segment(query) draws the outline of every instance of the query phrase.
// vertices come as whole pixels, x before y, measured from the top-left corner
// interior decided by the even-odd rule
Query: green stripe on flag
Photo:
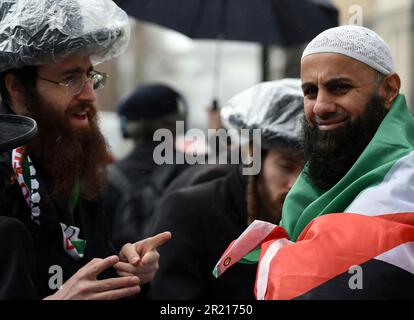
[[[258,247],[243,257],[238,263],[249,264],[254,264],[258,262],[259,260],[260,255],[261,251],[260,247]]]

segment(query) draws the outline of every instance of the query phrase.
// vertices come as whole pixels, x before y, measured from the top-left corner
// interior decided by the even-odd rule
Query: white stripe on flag
[[[396,266],[409,272],[414,274],[414,242],[408,242],[397,246],[390,250],[375,257],[375,259],[383,261]]]
[[[366,189],[362,191],[348,207],[344,212],[357,213],[369,216],[402,212],[410,212],[414,211],[414,151],[406,156],[399,159],[386,174],[383,181],[377,185]]]
[[[267,290],[268,278],[270,266],[271,261],[281,248],[292,242],[284,238],[280,239],[274,241],[268,248],[259,263],[258,269],[257,274],[258,272],[257,279],[257,300],[264,300],[265,295]]]
[[[273,231],[273,230],[279,226],[264,221],[258,220],[254,220],[248,227],[231,246],[222,256],[217,263],[215,267],[213,273],[217,276],[215,277],[220,277],[226,270],[239,261],[246,255],[252,251],[260,245],[266,237],[268,237]],[[224,264],[226,260],[231,263]]]

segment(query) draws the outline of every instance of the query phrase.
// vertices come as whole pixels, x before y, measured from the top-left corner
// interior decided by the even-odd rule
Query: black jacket
[[[168,230],[172,232],[172,239],[160,248],[160,268],[150,286],[150,298],[158,299],[254,299],[253,291],[257,264],[236,264],[219,279],[214,278],[212,271],[216,263],[230,243],[238,237],[247,227],[246,186],[247,181],[241,174],[239,166],[235,166],[226,176],[215,180],[179,190],[166,196],[155,214],[156,218],[153,233]]]
[[[49,288],[49,279],[54,274],[50,272],[52,266],[58,266],[62,268],[63,274],[63,283],[93,258],[103,258],[116,253],[109,239],[106,222],[102,207],[99,201],[95,202],[87,201],[80,198],[72,214],[69,209],[69,201],[52,199],[49,195],[42,194],[43,208],[39,219],[40,226],[33,222],[31,218],[31,211],[23,197],[22,192],[16,183],[10,185],[9,181],[12,174],[10,152],[1,155],[0,164],[0,214],[13,217],[21,221],[28,229],[33,239],[36,265],[33,281],[38,291],[38,296],[42,298],[55,292]],[[70,257],[63,249],[63,237],[60,222],[80,228],[80,238],[87,241],[84,257],[78,261]],[[32,158],[40,183],[44,185],[45,189],[49,190],[49,182],[40,165]],[[115,272],[112,268],[101,274],[102,278],[115,276]]]
[[[19,221],[15,219],[7,217],[0,217],[0,300],[9,299],[39,299],[38,294],[33,282],[35,271],[35,261],[33,243],[27,228]]]

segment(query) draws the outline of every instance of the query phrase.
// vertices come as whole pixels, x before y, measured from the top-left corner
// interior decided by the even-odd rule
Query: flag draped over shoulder
[[[226,251],[216,265],[216,272],[218,276],[253,248],[260,248],[256,278],[255,293],[257,299],[414,299],[414,120],[408,109],[404,98],[401,94],[396,100],[371,141],[349,172],[331,189],[325,192],[315,188],[301,175],[286,199],[283,209],[281,227],[260,221],[255,221]]]
[[[375,135],[364,151],[346,175],[333,187],[329,190],[324,192],[315,187],[305,179],[303,171],[287,196],[283,207],[281,225],[287,232],[292,240],[296,240],[301,232],[309,223],[313,219],[318,216],[329,213],[350,212],[366,213],[367,211],[381,213],[403,212],[414,211],[414,120],[408,109],[404,96],[399,95],[377,131]],[[376,186],[388,184],[389,188],[384,188],[388,193],[377,194],[375,198],[368,199],[362,196],[363,191]],[[399,184],[399,190],[395,189]],[[384,201],[383,205],[378,205]]]
[[[257,273],[255,291],[257,299],[414,299],[414,293],[414,213],[404,213],[385,215],[374,217],[356,214],[343,214],[339,213],[321,216],[313,220],[302,233],[296,243],[288,243],[274,253],[269,250],[277,240],[264,242]]]
[[[321,299],[414,299],[414,212],[386,214],[378,216],[369,216],[351,213],[328,214],[315,218],[303,231],[295,243],[290,241],[282,227],[257,220],[253,222],[255,228],[247,228],[240,238],[232,243],[217,263],[214,274],[218,276],[227,271],[250,248],[257,246],[261,248],[256,277],[255,295],[258,300]],[[252,241],[256,235],[256,242]]]

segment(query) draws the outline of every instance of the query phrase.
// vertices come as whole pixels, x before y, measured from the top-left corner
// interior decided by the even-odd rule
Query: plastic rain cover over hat
[[[91,56],[94,65],[98,64],[122,53],[128,45],[130,34],[129,18],[126,13],[110,0],[0,0],[0,71],[31,65],[39,65],[53,63],[74,54]]]
[[[301,121],[304,115],[303,93],[302,92],[300,79],[283,79],[281,80],[271,81],[258,84],[242,92],[230,99],[228,103],[221,109],[221,119],[224,126],[228,129],[262,129],[261,144],[263,149],[273,148],[283,146],[290,146],[294,147],[299,144],[301,129]]]

